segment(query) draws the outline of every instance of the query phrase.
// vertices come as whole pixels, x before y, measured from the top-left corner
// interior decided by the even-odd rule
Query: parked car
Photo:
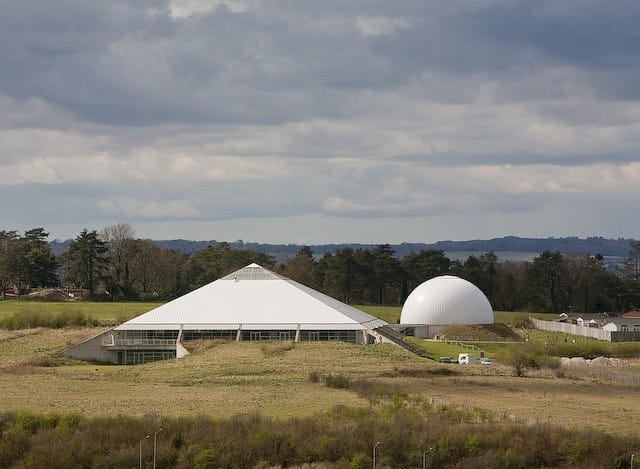
[[[484,365],[488,365],[493,363],[493,360],[489,358],[483,358],[480,360],[480,364]]]
[[[440,357],[439,360],[442,363],[456,363],[458,362],[450,357],[444,356],[442,357]]]

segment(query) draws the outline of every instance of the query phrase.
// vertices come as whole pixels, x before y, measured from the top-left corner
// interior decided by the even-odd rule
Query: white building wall
[[[76,345],[68,348],[59,353],[63,356],[80,360],[101,362],[117,364],[117,352],[108,350],[101,346],[104,340],[109,340],[110,335],[115,331],[109,330]]]

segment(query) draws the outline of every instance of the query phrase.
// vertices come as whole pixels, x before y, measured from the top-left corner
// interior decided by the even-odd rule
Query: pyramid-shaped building
[[[341,341],[365,344],[379,340],[380,336],[374,331],[387,323],[315,290],[276,274],[256,264],[251,264],[239,270],[128,321],[113,329],[65,350],[63,355],[85,360],[109,362],[119,364],[136,364],[155,360],[181,357],[188,353],[182,345],[186,342],[203,339],[250,340]]]

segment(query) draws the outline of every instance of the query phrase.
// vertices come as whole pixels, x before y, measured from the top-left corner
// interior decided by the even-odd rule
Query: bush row
[[[584,467],[621,468],[629,466],[629,455],[640,443],[638,437],[618,437],[591,430],[573,431],[549,425],[528,426],[511,422],[486,421],[479,425],[474,415],[458,410],[456,419],[450,419],[451,409],[421,406],[397,394],[388,405],[377,408],[356,408],[338,407],[325,414],[302,419],[278,420],[256,414],[241,415],[222,420],[207,418],[163,418],[156,416],[136,418],[123,416],[88,419],[77,415],[47,416],[24,413],[5,413],[0,415],[0,467],[49,468],[83,467],[90,468],[137,468],[141,441],[143,453],[143,465],[149,467],[152,457],[154,432],[163,428],[157,435],[157,468],[203,468],[299,467],[306,464],[321,463],[328,468],[362,468],[371,466],[372,448],[378,440],[377,461],[379,468],[399,467],[420,468],[423,452],[427,450],[430,467],[454,468],[459,467]]]
[[[78,327],[95,326],[100,325],[98,320],[91,318],[84,313],[79,311],[73,312],[60,312],[56,313],[27,311],[21,311],[5,317],[0,318],[0,329],[11,330],[27,329],[39,327],[52,328]]]

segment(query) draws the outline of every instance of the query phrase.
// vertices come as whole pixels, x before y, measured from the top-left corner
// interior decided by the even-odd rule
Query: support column
[[[300,328],[301,328],[300,324],[297,324],[297,326],[295,338],[294,342],[299,342],[300,336]]]
[[[189,355],[189,353],[184,347],[182,344],[183,340],[183,324],[181,324],[180,327],[176,341],[176,358],[181,358],[187,355]]]
[[[236,337],[236,341],[238,342],[242,340],[242,324],[240,324],[239,323]]]

